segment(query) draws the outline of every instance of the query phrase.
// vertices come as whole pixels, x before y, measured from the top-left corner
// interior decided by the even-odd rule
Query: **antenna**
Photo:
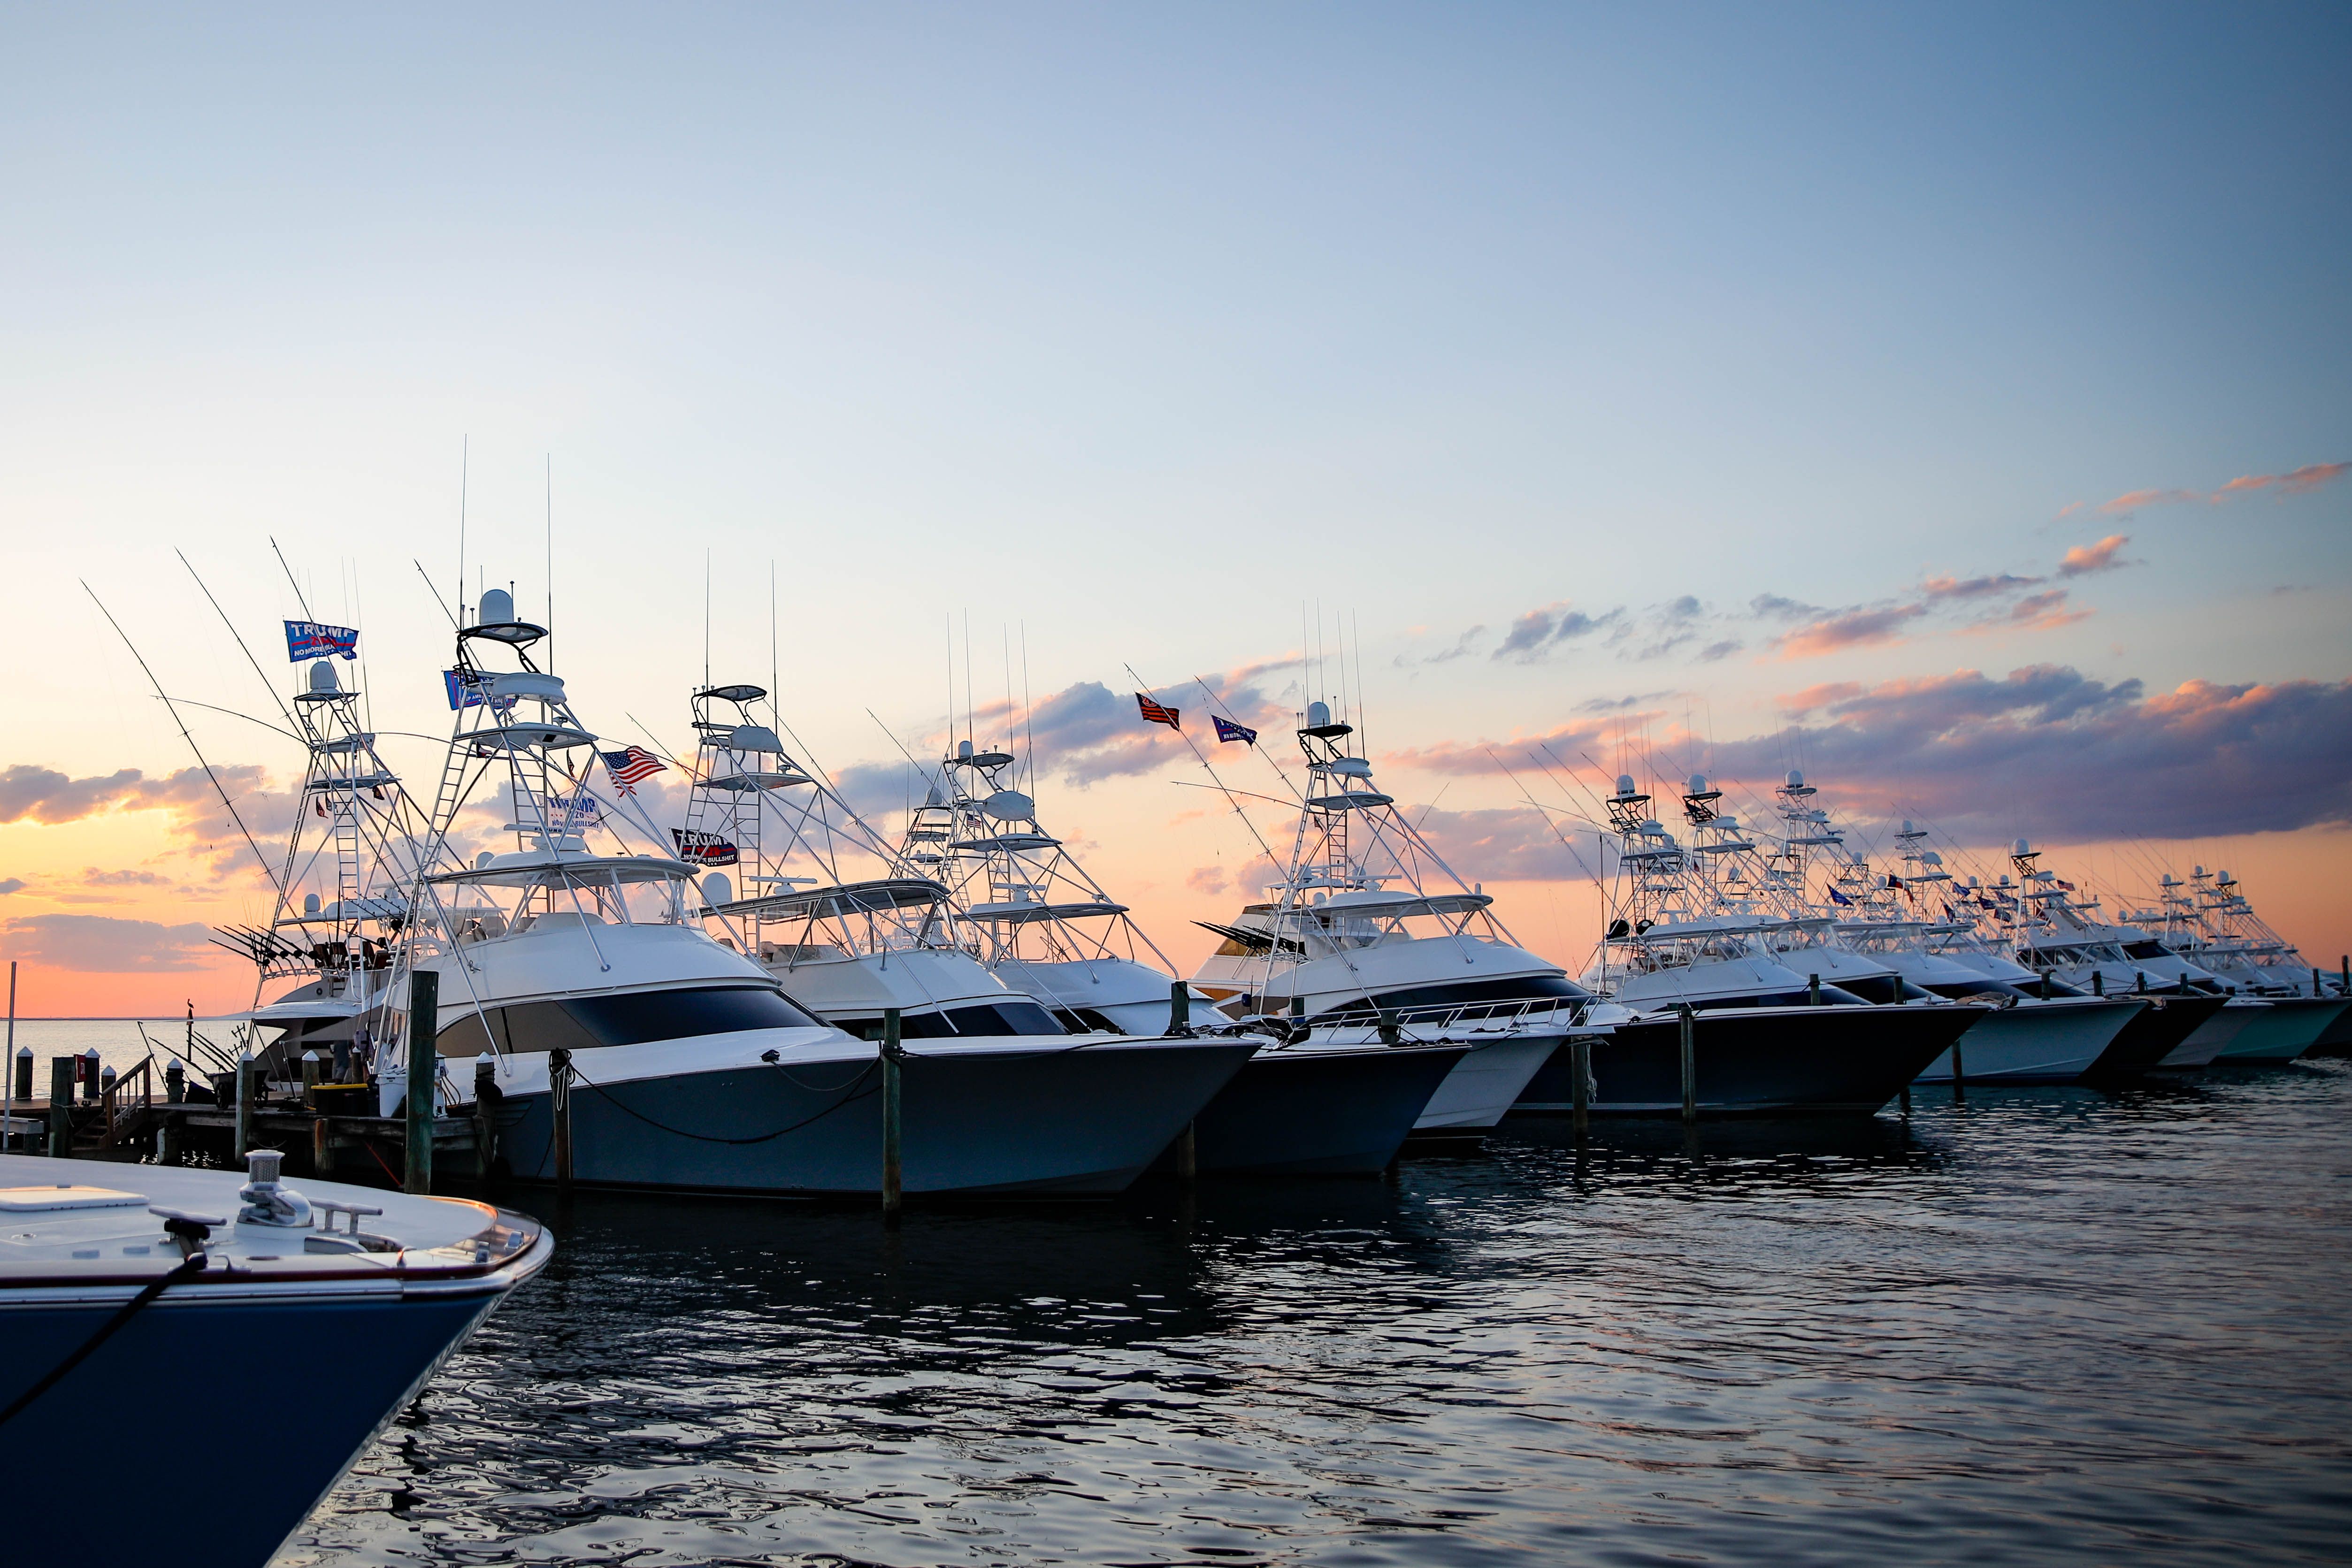
[[[1026,778],[1030,791],[1034,794],[1036,765],[1035,761],[1034,734],[1034,709],[1031,697],[1029,668],[1026,652],[1024,621],[1021,628],[1021,638],[1023,677],[1023,710],[1024,731],[1024,757]]]
[[[708,688],[712,684],[711,672],[711,550],[706,546],[705,661],[704,686]]]
[[[778,706],[780,687],[780,660],[778,649],[778,603],[776,562],[772,557],[771,567],[771,650],[772,670],[770,695],[772,710]]]
[[[457,583],[458,620],[462,621],[465,604],[463,584],[464,569],[466,564],[467,486],[469,473],[469,436],[461,435],[461,490]]]
[[[552,611],[552,518],[551,454],[546,454],[545,458],[546,510],[545,537],[545,572],[546,614],[549,632],[546,646],[548,670],[551,674],[555,672],[554,643],[554,618]]]
[[[273,552],[277,556],[306,618],[315,621],[315,617],[308,603],[307,598],[275,539],[272,536],[269,540]]]

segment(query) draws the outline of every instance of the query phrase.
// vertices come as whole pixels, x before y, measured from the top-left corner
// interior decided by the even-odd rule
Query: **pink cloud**
[[[1795,693],[1783,695],[1775,700],[1783,711],[1795,715],[1801,715],[1857,697],[1863,694],[1864,687],[1857,682],[1819,683]]]
[[[1849,648],[1899,643],[1903,626],[1927,612],[1923,603],[1850,611],[1811,622],[1777,638],[1769,644],[1785,661],[1820,656]]]
[[[1213,895],[1225,892],[1227,885],[1227,873],[1221,865],[1207,865],[1195,868],[1185,877],[1185,886],[1195,892]]]
[[[2117,559],[2118,552],[2128,541],[2128,536],[2108,535],[2093,545],[2069,548],[2058,569],[2058,576],[2070,578],[2116,569],[2128,563]]]
[[[1408,748],[1381,754],[1382,765],[1454,774],[1495,774],[1507,767],[1517,771],[1530,755],[1542,747],[1572,762],[1578,751],[1602,744],[1611,724],[1622,724],[1622,717],[1611,720],[1569,725],[1538,737],[1517,736],[1505,742],[1443,742],[1428,747]],[[1504,759],[1498,767],[1496,754]]]
[[[2352,462],[2307,465],[2283,475],[2250,475],[2239,476],[2208,495],[2183,489],[2144,489],[2127,493],[2101,505],[2097,510],[2107,515],[2127,513],[2145,506],[2172,502],[2203,501],[2217,504],[2225,497],[2274,488],[2282,495],[2303,495],[2330,484],[2352,469]]]

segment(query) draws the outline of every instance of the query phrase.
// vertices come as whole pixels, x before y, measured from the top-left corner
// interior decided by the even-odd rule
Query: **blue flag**
[[[483,704],[485,700],[480,685],[481,676],[475,672],[449,669],[445,671],[445,685],[449,706],[453,711]],[[518,698],[511,696],[498,699],[496,706],[501,711],[512,709]]]
[[[1841,905],[1849,905],[1853,904],[1853,900],[1841,894],[1836,888],[1832,887],[1828,889],[1828,895],[1832,902]]]
[[[336,655],[347,660],[356,660],[357,630],[310,622],[290,620],[283,622],[290,662],[301,662]]]
[[[1257,737],[1257,731],[1213,715],[1213,721],[1218,739],[1222,742],[1240,741],[1254,746]]]

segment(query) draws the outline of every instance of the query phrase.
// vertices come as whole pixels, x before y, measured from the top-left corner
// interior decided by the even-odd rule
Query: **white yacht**
[[[2157,1071],[2196,1071],[2211,1064],[2255,1016],[2262,1004],[2231,995],[2213,976],[2175,956],[2150,933],[2135,925],[2098,920],[2098,897],[2076,899],[2077,888],[2039,863],[2042,852],[2021,838],[2012,844],[2010,859],[2013,873],[1969,889],[1978,910],[1996,929],[2007,934],[2016,963],[2055,981],[2098,994],[2145,997],[2163,1010],[2151,1015],[2156,1026],[2179,1041],[2155,1063]]]
[[[1934,921],[1922,899],[1950,880],[1937,852],[1922,847],[1927,835],[1906,820],[1895,834],[1903,872],[1879,873],[1811,800],[1812,789],[1796,771],[1778,792],[1790,830],[1783,853],[1799,865],[1789,907],[1806,911],[1801,937],[1774,946],[1791,967],[1810,968],[1825,948],[1845,948],[1885,965],[1895,979],[1893,996],[1881,985],[1839,972],[1838,984],[1881,1003],[1937,998],[1988,1004],[1990,1009],[1919,1074],[1917,1082],[2049,1084],[2128,1078],[2153,1063],[2147,1049],[2121,1039],[2146,1004],[2080,994],[2018,969],[2005,980],[1936,950],[1933,942],[1953,936],[1952,923]],[[1801,855],[1806,847],[1818,846],[1819,897],[1809,895]]]
[[[1990,1010],[1977,1004],[1917,1005],[1894,967],[1825,939],[1833,922],[1801,909],[1802,858],[1790,859],[1790,845],[1769,857],[1704,778],[1692,779],[1682,801],[1691,840],[1685,843],[1651,814],[1652,796],[1623,774],[1603,804],[1619,841],[1619,873],[1588,985],[1638,1015],[1595,1052],[1596,1107],[1654,1113],[1680,1109],[1680,1013],[1690,1010],[1697,1109],[1709,1113],[1873,1113]],[[1787,789],[1804,789],[1801,777],[1791,775]]]
[[[1374,782],[1371,763],[1350,747],[1355,729],[1318,700],[1308,704],[1297,731],[1307,775],[1286,868],[1266,902],[1246,905],[1233,924],[1210,927],[1224,939],[1192,979],[1234,1018],[1270,1019],[1289,1050],[1360,1050],[1401,1043],[1468,1047],[1412,1124],[1417,1135],[1455,1137],[1484,1134],[1509,1113],[1568,1035],[1587,1029],[1583,1015],[1594,999],[1554,965],[1522,948],[1492,911],[1493,899],[1455,874]]]
[[[2160,876],[2157,908],[2126,917],[2155,926],[2167,948],[2216,977],[2226,989],[2267,1004],[2268,1013],[2252,1018],[2222,1051],[2222,1061],[2282,1063],[2309,1052],[2352,1008],[2352,995],[2313,966],[2254,914],[2239,883],[2227,870],[2210,873],[2200,863],[2186,883],[2165,871]]]
[[[434,866],[412,890],[405,961],[438,976],[442,1075],[436,1086],[411,1084],[400,1065],[382,1074],[387,1113],[408,1092],[460,1093],[482,1057],[503,1100],[500,1151],[518,1177],[553,1176],[552,1052],[567,1051],[574,1179],[598,1185],[817,1195],[876,1192],[881,1176],[880,1049],[810,1015],[757,959],[707,935],[698,883],[709,861],[683,833],[668,846],[698,858],[633,849],[629,838],[662,839],[629,785],[642,759],[597,746],[560,677],[534,667],[527,651],[545,632],[516,619],[508,595],[492,590],[460,636],[450,686],[458,718],[432,816]],[[1246,1045],[1204,1040],[1190,1052],[1063,1049],[1063,1042],[961,1033],[923,1037],[904,1065],[904,1188],[910,1193],[1108,1194],[1127,1186],[1248,1054]],[[496,778],[518,804],[519,848],[456,864],[457,817],[485,781]],[[612,837],[614,852],[592,852],[586,831]]]

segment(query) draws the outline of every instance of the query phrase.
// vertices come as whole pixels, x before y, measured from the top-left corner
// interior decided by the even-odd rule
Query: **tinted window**
[[[558,1005],[592,1044],[615,1045],[760,1029],[820,1027],[815,1019],[773,988],[749,987],[703,988],[566,999]],[[545,1025],[551,1039],[562,1028],[550,1019]]]
[[[2151,959],[2168,956],[2168,951],[2159,941],[2148,940],[2126,945],[2125,950],[2127,956],[2137,959]]]
[[[1057,1036],[1069,1032],[1043,1006],[1026,998],[905,1014],[902,1019],[901,1040],[1049,1035]],[[884,1025],[879,1018],[842,1020],[839,1027],[861,1039],[880,1040]]]

